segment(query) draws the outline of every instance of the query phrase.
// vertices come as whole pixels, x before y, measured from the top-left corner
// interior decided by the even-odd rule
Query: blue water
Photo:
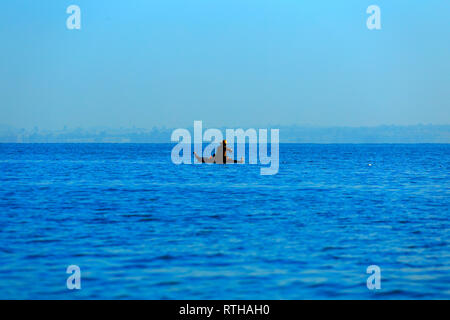
[[[0,144],[0,298],[17,299],[27,298],[86,299],[96,298],[183,299],[400,299],[450,298],[450,178],[450,145],[280,145],[280,172],[273,176],[260,176],[260,165],[173,165],[170,160],[171,145],[137,144]],[[68,290],[66,269],[70,264],[81,267],[81,290]],[[368,265],[378,265],[381,269],[381,289],[371,291],[366,286]]]

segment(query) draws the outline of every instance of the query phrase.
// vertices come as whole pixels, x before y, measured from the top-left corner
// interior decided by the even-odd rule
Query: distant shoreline
[[[440,145],[438,144],[445,145],[450,144],[450,142],[280,142],[279,145],[288,144],[313,145]],[[177,142],[1,142],[0,140],[0,145],[11,144],[19,144],[23,145],[32,144],[112,144],[110,145],[119,144],[130,144],[128,145],[148,144],[175,145]],[[203,143],[203,146],[206,146],[210,143]],[[248,141],[246,144],[248,145]]]
[[[411,126],[388,126],[366,127],[317,127],[295,126],[269,126],[266,128],[278,128],[280,132],[280,143],[332,144],[446,144],[450,143],[450,125],[415,125]],[[37,128],[31,130],[0,127],[0,143],[167,143],[171,143],[170,138],[174,128],[154,128],[150,129],[134,128],[108,129],[96,128],[84,129],[80,128],[56,130],[41,130]]]

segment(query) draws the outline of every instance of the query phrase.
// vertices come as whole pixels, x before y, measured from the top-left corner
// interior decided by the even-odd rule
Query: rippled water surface
[[[170,159],[171,145],[139,144],[0,144],[0,298],[46,298],[69,299],[83,298],[216,299],[331,299],[450,298],[450,268],[449,195],[450,145],[280,145],[280,172],[273,176],[260,176],[260,165],[173,165]],[[374,264],[381,268],[381,289],[375,292],[366,288],[366,267]],[[81,290],[70,291],[66,287],[68,265],[79,265],[82,273]]]

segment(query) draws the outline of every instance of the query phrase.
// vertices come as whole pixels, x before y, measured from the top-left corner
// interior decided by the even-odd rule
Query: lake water
[[[377,299],[450,298],[450,145],[326,145],[280,144],[280,166],[278,175],[261,176],[259,165],[173,165],[170,159],[171,145],[151,144],[0,144],[0,298],[110,299]],[[66,269],[70,264],[81,267],[81,290],[68,290]],[[381,269],[381,290],[369,290],[366,285],[368,265],[378,265]]]

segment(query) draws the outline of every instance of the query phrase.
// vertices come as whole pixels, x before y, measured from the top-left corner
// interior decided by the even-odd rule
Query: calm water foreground
[[[0,299],[41,298],[72,299],[108,298],[171,299],[400,299],[450,298],[450,145],[280,145],[280,172],[273,176],[260,176],[260,165],[173,165],[170,159],[171,145],[138,144],[0,144]],[[381,267],[381,290],[371,291],[366,288],[366,268],[373,264]],[[66,268],[70,265],[78,265],[82,271],[81,290],[68,290]]]

